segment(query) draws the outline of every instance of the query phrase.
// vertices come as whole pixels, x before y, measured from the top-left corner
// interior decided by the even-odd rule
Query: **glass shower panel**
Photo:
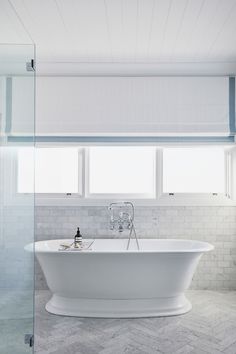
[[[19,193],[17,186],[17,161],[20,149],[26,148],[34,154],[34,107],[35,77],[33,68],[34,50],[34,45],[0,45],[0,353],[7,354],[20,354],[33,352],[34,296],[34,254],[33,250],[34,234],[34,193]],[[33,179],[34,173],[34,160],[30,159],[27,168]]]

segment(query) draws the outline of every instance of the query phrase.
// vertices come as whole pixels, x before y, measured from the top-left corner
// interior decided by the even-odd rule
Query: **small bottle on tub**
[[[77,232],[75,236],[74,237],[74,248],[81,248],[82,246],[83,239],[81,234],[80,231],[79,226],[77,229]]]

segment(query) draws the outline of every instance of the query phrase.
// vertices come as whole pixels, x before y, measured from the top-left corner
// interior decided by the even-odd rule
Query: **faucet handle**
[[[115,227],[114,222],[115,221],[111,221],[110,224],[110,230],[114,230]]]

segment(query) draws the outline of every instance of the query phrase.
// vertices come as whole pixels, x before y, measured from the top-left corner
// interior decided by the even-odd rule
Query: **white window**
[[[35,153],[32,148],[19,148],[18,152],[17,187],[18,194],[25,193],[31,193],[35,190],[38,196],[37,200],[43,205],[50,205],[50,200],[54,206],[64,202],[81,205],[101,202],[107,204],[113,199],[134,200],[138,203],[162,205],[217,205],[223,205],[228,204],[234,192],[232,182],[236,173],[236,157],[232,163],[232,150],[227,150],[223,147],[199,146],[174,147],[142,146],[110,146],[79,147],[40,147],[35,149]],[[34,155],[35,154],[35,183],[33,174]]]
[[[52,194],[56,193],[81,193],[82,171],[82,157],[77,148],[37,148],[35,151],[35,193],[42,193]],[[34,189],[34,179],[32,165],[34,162],[34,155],[31,148],[21,148],[18,152],[18,193],[32,193]]]
[[[116,147],[93,147],[89,149],[88,183],[88,195],[115,195],[117,197],[127,195],[139,197],[154,198],[155,196],[155,149],[147,147]]]
[[[225,154],[223,148],[215,148],[207,147],[203,148],[193,147],[187,147],[183,148],[165,148],[163,151],[163,193],[215,193],[219,194],[225,192]]]

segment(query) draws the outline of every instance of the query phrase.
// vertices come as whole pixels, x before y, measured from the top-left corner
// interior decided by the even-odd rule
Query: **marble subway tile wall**
[[[192,289],[229,289],[236,290],[236,207],[166,207],[135,207],[135,224],[138,237],[145,238],[170,238],[189,239],[205,241],[212,243],[215,247],[214,251],[204,255],[201,260],[192,283]],[[86,207],[36,207],[36,240],[41,240],[63,238],[70,238],[74,236],[77,226],[79,226],[84,237],[93,237],[97,238],[102,237],[120,237],[117,233],[109,231],[109,216],[106,207],[101,206],[91,207]],[[47,286],[39,265],[36,263],[36,289],[46,289]],[[120,236],[125,238],[125,234]]]

